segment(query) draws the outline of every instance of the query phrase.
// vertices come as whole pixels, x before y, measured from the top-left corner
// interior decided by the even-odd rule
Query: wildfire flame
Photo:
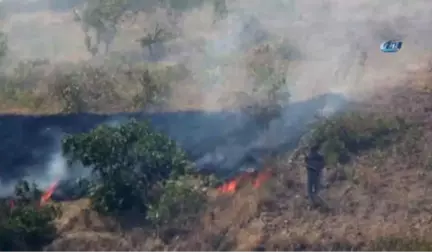
[[[254,188],[258,188],[268,180],[270,179],[272,175],[270,171],[264,171],[260,173],[259,172],[256,178],[253,182],[253,184]]]
[[[40,202],[40,205],[43,205],[50,200],[52,195],[57,187],[59,182],[57,181],[50,185],[50,187],[42,194]]]
[[[39,206],[41,206],[48,202],[51,198],[52,195],[56,189],[58,185],[59,181],[57,181],[55,182],[49,186],[49,188],[43,193],[41,197]],[[9,205],[10,209],[14,209],[16,205],[15,201],[14,199],[10,199],[8,203],[9,203]]]
[[[235,178],[226,182],[216,189],[221,193],[228,194],[234,193],[236,192],[238,188],[240,183],[244,181],[251,181],[254,188],[258,188],[265,182],[269,179],[270,179],[272,175],[270,171],[266,170],[267,171],[253,172],[244,172]]]

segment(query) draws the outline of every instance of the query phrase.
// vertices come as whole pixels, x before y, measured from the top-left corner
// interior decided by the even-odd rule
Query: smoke
[[[43,171],[43,173],[31,173],[21,179],[27,180],[32,183],[36,183],[39,187],[43,189],[47,188],[55,182],[60,180],[67,179],[73,179],[73,176],[71,176],[69,167],[68,166],[66,160],[62,155],[60,151],[51,154],[50,158],[47,160],[45,165],[46,167]],[[17,181],[15,180],[9,180],[5,182],[0,181],[0,197],[10,195],[14,192],[14,188]],[[29,169],[30,171],[33,169]]]
[[[183,14],[176,25],[182,35],[172,43],[175,50],[169,53],[166,60],[187,64],[194,75],[193,81],[200,87],[203,101],[202,107],[209,109],[220,107],[217,101],[236,89],[246,89],[249,81],[245,67],[244,57],[249,45],[253,44],[256,33],[265,31],[268,35],[264,42],[272,44],[283,41],[287,47],[293,47],[301,53],[302,57],[298,62],[290,63],[286,73],[291,81],[293,99],[305,99],[320,93],[343,89],[343,93],[350,93],[373,87],[377,79],[398,74],[408,62],[413,63],[428,49],[431,37],[430,18],[431,5],[425,0],[419,0],[414,2],[385,0],[381,1],[365,0],[356,1],[326,0],[278,0],[265,2],[256,0],[227,1],[229,14],[226,19],[215,24],[212,6],[206,5]],[[48,58],[53,61],[79,61],[90,57],[83,43],[84,38],[79,24],[73,21],[72,13],[54,12],[45,7],[45,11],[12,13],[7,20],[5,29],[9,36],[12,54],[20,59],[29,57]],[[116,40],[114,51],[139,51],[139,45],[133,41],[143,35],[143,28],[150,27],[156,23],[168,24],[166,12],[155,11],[138,20],[135,28],[120,32]],[[379,52],[379,42],[387,39],[403,39],[405,43],[403,50],[396,55],[384,55]],[[362,51],[368,53],[364,68],[357,64]],[[39,9],[47,5],[46,1],[33,1],[31,7],[39,2]]]
[[[33,165],[25,167],[23,172],[25,175],[20,178],[36,184],[39,188],[44,190],[56,182],[63,180],[72,180],[78,178],[86,177],[90,175],[90,170],[77,163],[70,165],[61,150],[61,140],[65,135],[60,129],[52,128],[45,128],[40,134],[50,139],[49,143],[53,143],[44,147],[44,153],[37,153],[35,148],[32,152],[34,153],[28,153],[28,159],[34,163]],[[4,171],[0,180],[0,197],[11,195],[18,180],[15,178],[11,178],[7,177]],[[10,156],[2,155],[5,160]],[[12,168],[19,169],[24,168],[18,166]],[[30,138],[26,141],[33,141],[35,140]],[[11,145],[10,151],[14,151]],[[42,159],[41,162],[37,159]]]
[[[427,0],[410,1],[406,0],[359,0],[355,1],[333,0],[228,0],[228,17],[215,23],[212,6],[207,4],[184,13],[174,27],[170,26],[164,11],[159,10],[139,16],[135,25],[125,25],[114,42],[113,51],[128,54],[143,55],[135,40],[142,36],[143,28],[149,28],[157,22],[176,31],[179,37],[165,45],[170,53],[163,58],[164,62],[185,65],[192,74],[189,78],[175,85],[176,92],[172,102],[173,110],[180,111],[189,108],[190,101],[195,100],[194,109],[207,112],[199,117],[204,121],[191,122],[185,119],[172,123],[173,119],[155,121],[155,127],[167,130],[170,135],[192,152],[201,151],[197,158],[199,166],[204,167],[210,163],[228,169],[237,166],[247,155],[258,156],[262,154],[259,150],[274,150],[299,138],[307,124],[318,114],[327,116],[344,109],[348,101],[366,98],[370,94],[390,85],[399,85],[407,66],[421,64],[421,60],[430,53],[429,45],[432,38],[431,14],[432,6]],[[29,13],[22,12],[9,15],[5,27],[11,46],[11,54],[18,59],[33,58],[47,58],[54,62],[86,60],[90,57],[83,42],[84,38],[78,23],[74,22],[71,13],[46,10]],[[214,123],[203,122],[212,120],[214,112],[230,108],[229,98],[240,92],[248,92],[251,88],[251,80],[247,66],[254,48],[263,44],[269,44],[274,50],[272,64],[282,71],[288,81],[290,104],[279,119],[274,120],[267,131],[261,132],[256,129],[241,115],[234,116],[220,115]],[[64,161],[59,152],[54,152],[41,183],[45,185],[58,177],[69,177]],[[389,39],[402,39],[405,47],[397,54],[384,54],[379,51],[379,43]],[[174,126],[161,125],[169,123]]]
[[[211,153],[207,153],[201,161],[210,159],[218,163],[219,167],[235,167],[237,161],[257,149],[273,149],[290,141],[294,142],[302,131],[293,129],[306,127],[316,113],[326,116],[345,108],[347,100],[363,99],[387,86],[400,84],[408,64],[419,64],[419,57],[425,54],[425,49],[418,46],[431,39],[429,14],[432,7],[425,1],[417,1],[409,4],[405,1],[342,1],[338,0],[318,1],[313,0],[303,1],[276,1],[238,0],[228,2],[229,17],[214,24],[210,6],[192,11],[185,16],[181,27],[184,41],[202,40],[201,50],[194,50],[186,46],[182,49],[189,52],[184,61],[194,74],[194,79],[201,91],[200,110],[215,111],[225,108],[224,98],[238,91],[248,92],[252,87],[247,68],[247,60],[252,48],[260,44],[268,44],[277,47],[281,50],[298,52],[299,57],[295,58],[275,54],[275,64],[284,70],[291,96],[291,103],[305,101],[322,94],[340,94],[327,97],[321,108],[308,109],[304,107],[297,107],[297,112],[287,109],[281,118],[273,121],[268,131],[255,135],[249,132],[250,142],[238,144],[232,143],[220,146]],[[379,50],[379,43],[389,39],[402,39],[405,46],[400,53],[391,55],[382,54]],[[185,92],[184,101],[190,99],[189,95]]]

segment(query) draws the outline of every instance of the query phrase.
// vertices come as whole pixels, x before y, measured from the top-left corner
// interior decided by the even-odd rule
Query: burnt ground
[[[233,111],[212,112],[198,111],[187,111],[156,113],[149,114],[141,113],[124,113],[104,115],[96,114],[33,115],[0,115],[0,177],[2,182],[6,184],[19,178],[27,176],[38,178],[43,177],[50,159],[54,153],[58,153],[61,137],[65,134],[71,134],[88,131],[100,124],[106,123],[116,124],[131,118],[150,121],[155,128],[166,133],[183,147],[197,163],[200,169],[216,169],[225,171],[240,167],[245,157],[265,154],[270,155],[295,147],[302,133],[306,128],[307,123],[311,122],[319,111],[326,106],[339,106],[347,102],[339,95],[329,94],[319,96],[309,100],[291,104],[285,109],[282,117],[273,121],[268,131],[263,131],[239,112]]]

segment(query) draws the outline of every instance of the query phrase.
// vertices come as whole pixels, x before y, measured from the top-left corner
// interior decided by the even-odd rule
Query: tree
[[[157,23],[153,31],[147,32],[147,34],[141,38],[137,40],[140,44],[143,49],[148,47],[149,54],[151,59],[153,60],[157,60],[157,58],[161,56],[162,51],[158,54],[155,54],[154,47],[158,45],[162,47],[164,42],[169,39],[169,35],[164,29],[159,26]]]
[[[0,32],[0,60],[2,59],[6,56],[8,49],[8,43],[7,36],[4,32]]]
[[[153,194],[155,187],[169,178],[175,178],[190,171],[190,167],[184,152],[177,147],[176,143],[164,135],[155,131],[147,122],[132,121],[119,127],[101,126],[88,133],[68,136],[63,141],[63,151],[71,163],[78,161],[84,165],[91,168],[93,174],[90,189],[90,197],[94,208],[100,212],[115,214],[125,210],[136,209],[143,211],[147,209],[149,203],[156,200]]]
[[[6,56],[8,49],[8,43],[7,34],[1,30],[0,33],[0,61]],[[2,21],[5,17],[4,18],[5,12],[4,14],[3,6],[0,6],[0,19],[2,19]]]
[[[117,25],[120,23],[121,19],[126,12],[129,0],[92,0],[85,3],[84,7],[81,12],[74,8],[73,11],[75,17],[75,21],[80,23],[82,29],[85,34],[85,44],[88,50],[92,55],[96,55],[99,51],[99,47],[102,41],[105,45],[105,53],[107,53],[117,33]],[[90,34],[89,32],[92,28],[95,32],[95,42],[92,43]]]

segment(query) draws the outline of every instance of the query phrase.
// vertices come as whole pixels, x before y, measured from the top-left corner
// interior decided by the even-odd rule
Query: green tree
[[[100,212],[115,214],[125,210],[136,209],[145,211],[149,203],[155,200],[153,193],[158,184],[169,178],[175,178],[180,175],[189,173],[190,167],[185,154],[174,142],[164,135],[155,131],[147,122],[132,121],[119,127],[101,126],[90,132],[66,137],[63,142],[63,150],[70,162],[79,161],[85,166],[92,168],[93,176],[90,188],[90,196],[94,208]]]
[[[403,118],[397,117],[384,117],[380,114],[368,113],[360,113],[355,111],[345,113],[317,122],[309,136],[309,145],[319,145],[328,165],[334,166],[340,164],[344,164],[350,161],[350,157],[359,152],[375,148],[383,148],[399,140],[403,133],[406,133],[410,126]]]

